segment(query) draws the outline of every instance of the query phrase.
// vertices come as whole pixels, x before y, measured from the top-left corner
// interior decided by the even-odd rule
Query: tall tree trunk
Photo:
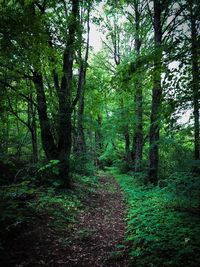
[[[77,148],[77,120],[76,122],[77,118],[77,110],[75,109],[73,110],[72,119],[72,149],[74,154],[76,154]]]
[[[33,105],[31,104],[32,105],[31,109],[32,115],[32,121],[31,126],[32,132],[31,130],[32,144],[32,159],[33,163],[37,163],[38,161],[38,148],[37,135],[37,131],[36,116],[34,108],[33,110]]]
[[[81,46],[80,49],[79,55],[81,64],[80,63],[79,77],[79,81],[78,86],[79,86],[78,90],[80,91],[80,95],[78,109],[78,116],[77,121],[78,119],[77,126],[77,152],[82,155],[87,152],[86,151],[86,147],[84,129],[84,121],[83,123],[84,115],[84,105],[85,89],[86,77],[87,65],[89,50],[89,44],[90,24],[90,12],[91,4],[89,1],[87,9],[87,37],[85,53],[84,59],[82,59]]]
[[[58,153],[59,151],[58,159],[60,160],[59,169],[59,175],[62,179],[66,187],[71,187],[70,166],[70,158],[72,142],[72,117],[71,119],[73,108],[72,110],[71,95],[72,88],[73,66],[75,46],[75,38],[78,24],[79,2],[78,0],[71,0],[72,4],[71,19],[69,20],[68,31],[68,36],[66,46],[63,57],[63,71],[64,75],[63,75],[61,83],[61,87],[58,94],[59,100],[59,130]]]
[[[135,82],[134,106],[135,124],[134,122],[133,137],[132,158],[134,169],[136,172],[141,170],[142,159],[143,151],[143,93],[140,73],[139,70],[137,74],[138,76]],[[135,49],[137,60],[140,56],[141,43],[139,31],[140,31],[140,17],[141,15],[139,9],[139,5],[138,1],[134,1],[135,21]]]
[[[127,125],[125,132],[124,130],[125,145],[125,153],[126,161],[128,164],[129,166],[131,163],[131,159],[130,144],[130,140],[129,129]]]
[[[115,63],[116,66],[119,66],[121,62],[120,51],[120,45],[119,47],[120,40],[118,23],[118,19],[115,15],[114,20],[114,30],[112,34],[111,35],[113,47],[113,56]],[[123,129],[123,133],[125,144],[125,160],[128,165],[130,165],[131,161],[130,141],[129,128],[129,127],[128,123],[124,125]],[[122,115],[124,118],[125,121],[127,115],[125,111],[124,113],[124,105],[123,96],[120,100],[120,104],[122,112]],[[118,2],[115,2],[115,7],[117,3]],[[108,118],[108,115],[107,116]]]
[[[36,128],[32,128],[31,133],[32,149],[32,161],[33,163],[37,163],[38,161],[38,152],[37,139],[37,135]]]
[[[123,126],[122,132],[123,132],[124,139],[125,143],[125,160],[129,167],[131,164],[131,156],[130,143],[130,139],[129,126],[127,122],[126,121],[127,116],[127,112],[124,107],[124,105],[123,96],[120,100],[120,106],[122,113],[122,117],[125,122]]]
[[[47,110],[47,105],[45,93],[44,88],[43,75],[41,71],[37,69],[33,72],[33,78],[32,80],[34,84],[36,90],[37,102],[37,108],[41,132],[41,136],[42,146],[45,153],[47,159],[50,160],[57,159],[58,155],[57,149],[51,129],[50,121],[49,120]],[[34,121],[33,120],[33,125],[29,128],[32,138],[33,158],[34,162],[38,156],[36,156],[36,151],[37,147],[36,143],[37,141],[36,126]],[[26,5],[27,12],[27,16],[31,16],[37,20],[35,9],[35,4],[34,2]],[[41,9],[41,14],[44,15],[45,11],[41,5],[42,11]]]
[[[196,20],[193,8],[193,2],[192,0],[190,8],[191,24],[191,42],[192,62],[192,79],[193,99],[193,104],[194,124],[194,159],[199,161],[200,157],[200,145],[199,118],[199,100],[200,96],[199,87],[199,74],[198,57],[199,59],[198,50],[197,32],[196,27]]]
[[[137,85],[134,102],[135,106],[134,110],[135,114],[135,120],[133,137],[133,141],[132,158],[134,166],[134,169],[136,172],[141,171],[142,160],[143,154],[143,101],[141,82],[139,81]]]
[[[135,119],[133,137],[133,142],[132,155],[132,159],[134,167],[134,169],[136,172],[141,170],[142,161],[143,151],[143,98],[142,87],[140,79],[140,76],[139,79],[137,79],[135,91],[134,102],[134,107]]]
[[[58,155],[58,153],[51,130],[50,123],[47,112],[47,107],[46,98],[44,90],[43,79],[42,74],[37,72],[34,72],[34,76],[33,81],[35,85],[37,96],[37,106],[39,119],[41,131],[41,135],[42,145],[43,149],[48,160],[57,159]]]
[[[84,155],[82,154],[86,152],[85,136],[84,131],[83,118],[84,120],[84,88],[82,88],[82,91],[80,96],[78,109],[77,128],[77,150],[78,155]]]
[[[161,4],[160,0],[154,0],[154,47],[155,51],[154,60],[153,86],[152,96],[151,119],[150,131],[149,136],[150,139],[149,158],[150,163],[149,168],[149,182],[156,184],[158,179],[158,175],[159,153],[159,143],[160,122],[161,110],[162,98],[161,75],[161,69],[162,53],[161,48],[162,40],[162,36],[161,13]]]
[[[98,115],[97,120],[98,127],[97,128],[95,132],[95,146],[96,148],[97,154],[98,156],[101,152],[103,147],[102,140],[101,128],[102,126],[102,119],[100,115]]]

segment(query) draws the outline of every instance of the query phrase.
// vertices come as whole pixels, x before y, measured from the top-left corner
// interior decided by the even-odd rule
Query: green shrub
[[[189,267],[193,267],[200,266],[200,242],[199,238],[200,234],[199,215],[196,213],[190,212],[190,209],[182,211],[174,208],[177,204],[177,199],[173,198],[170,189],[166,187],[163,189],[158,187],[148,186],[143,186],[138,183],[138,178],[135,179],[134,176],[119,174],[116,169],[112,169],[111,171],[117,179],[124,193],[124,197],[127,204],[127,213],[126,220],[127,224],[126,241],[128,242],[129,250],[129,254],[133,262],[133,266],[140,267],[178,267],[182,266]],[[187,180],[192,177],[184,177]]]
[[[124,160],[125,161],[121,160],[116,160],[114,163],[115,166],[119,169],[120,173],[123,173],[124,174],[130,171],[130,165]]]
[[[39,184],[47,185],[51,186],[53,183],[57,183],[58,185],[58,187],[61,183],[62,182],[58,179],[59,169],[59,160],[51,160],[46,164],[45,164],[39,168],[35,175],[35,178],[41,183]]]
[[[84,154],[85,155],[76,155],[71,158],[71,171],[74,173],[80,174],[88,176],[93,175],[96,169],[93,163],[93,159],[91,157]]]
[[[116,151],[112,143],[109,143],[102,154],[99,158],[99,159],[102,163],[103,166],[112,166],[114,163],[119,157],[119,155],[117,155]]]
[[[172,197],[176,199],[176,200],[179,204],[183,201],[182,205],[198,206],[200,202],[200,177],[196,176],[195,177],[192,173],[184,172],[175,172],[167,179],[166,180],[166,188],[168,192],[172,194]]]
[[[77,175],[73,177],[76,184],[73,192],[69,190],[59,189],[58,191],[58,184],[56,179],[52,181],[52,186],[42,186],[38,187],[34,179],[27,180],[20,183],[1,187],[0,192],[0,222],[1,226],[0,231],[0,237],[4,240],[9,233],[17,233],[16,228],[19,228],[23,226],[27,226],[37,222],[47,224],[56,231],[64,231],[69,228],[75,223],[75,219],[80,208],[83,208],[81,202],[84,197],[91,192],[93,192],[98,185],[98,178],[94,176],[90,177],[86,176]],[[40,169],[42,172],[51,167],[48,164],[44,169]]]

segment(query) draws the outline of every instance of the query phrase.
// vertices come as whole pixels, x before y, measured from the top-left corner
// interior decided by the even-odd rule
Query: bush
[[[46,224],[46,223],[56,231],[60,231],[68,229],[75,222],[75,218],[79,209],[83,207],[81,203],[82,199],[83,198],[98,186],[98,178],[94,176],[90,177],[77,175],[73,178],[76,182],[76,186],[73,192],[69,190],[58,189],[57,181],[52,181],[52,186],[42,186],[38,187],[34,180],[32,179],[16,184],[1,187],[0,192],[0,222],[1,226],[0,233],[0,237],[5,240],[7,235],[18,233],[19,232],[15,230],[24,226],[32,225],[32,223],[40,222]],[[46,165],[45,169],[39,169],[43,172],[50,168],[53,168],[52,165]]]
[[[174,172],[168,179],[164,180],[166,181],[166,187],[167,191],[171,193],[172,195],[180,205],[182,201],[183,203],[182,205],[198,206],[200,202],[200,177],[196,176],[195,177],[192,173],[184,172]]]
[[[161,138],[160,143],[160,161],[159,176],[162,180],[174,173],[180,171],[187,172],[191,170],[191,159],[193,156],[192,154],[193,152],[191,148],[193,146],[187,142],[182,142],[183,137],[178,137],[182,139],[177,140],[171,137],[167,137],[169,138]]]
[[[120,160],[116,160],[114,164],[119,170],[120,173],[124,174],[129,172],[130,171],[130,167],[128,163],[125,161]]]
[[[60,186],[62,182],[62,181],[58,179],[59,171],[59,160],[50,160],[48,163],[40,167],[37,172],[36,171],[35,177],[39,183],[43,185],[47,185],[52,186],[52,185],[57,186],[55,185]]]
[[[93,163],[93,159],[86,155],[75,155],[75,156],[71,158],[71,171],[74,173],[80,174],[88,176],[93,175],[95,171],[95,167]]]
[[[117,155],[116,151],[113,145],[111,144],[113,143],[109,143],[103,153],[99,158],[99,159],[102,163],[104,167],[107,166],[112,166],[119,157],[119,155]]]

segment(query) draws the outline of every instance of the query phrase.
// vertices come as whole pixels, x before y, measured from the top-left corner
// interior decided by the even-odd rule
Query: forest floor
[[[0,191],[0,208],[3,208],[0,231],[0,266],[7,267],[89,267],[139,267],[143,266],[148,267],[180,267],[195,267],[200,266],[200,248],[199,201],[191,201],[176,196],[167,188],[154,187],[150,185],[142,185],[141,176],[137,177],[129,174],[121,174],[117,167],[108,167],[105,172],[100,172],[96,175],[87,176],[81,175],[74,175],[73,190],[65,189],[58,187],[33,187],[33,181],[7,186]]]
[[[13,241],[10,248],[12,256],[4,266],[11,266],[22,267],[29,266],[33,267],[44,266],[62,266],[73,267],[77,266],[81,267],[112,267],[129,266],[128,256],[126,256],[126,248],[123,243],[124,242],[125,228],[124,214],[126,209],[124,205],[123,198],[120,188],[114,177],[103,173],[99,177],[99,186],[82,200],[85,208],[78,213],[78,217],[76,222],[70,231],[66,231],[60,239],[51,229],[42,224],[27,232],[19,238]]]
[[[86,204],[88,207],[87,211],[82,211],[79,215],[78,223],[76,227],[77,240],[71,245],[66,261],[69,265],[65,266],[75,266],[94,267],[98,266],[107,267],[128,266],[128,260],[124,255],[123,251],[124,247],[123,245],[125,230],[124,214],[125,208],[123,202],[122,195],[119,186],[113,177],[109,177],[105,175],[101,175],[99,179],[100,181],[100,186],[96,192],[92,194],[90,198],[86,200]]]

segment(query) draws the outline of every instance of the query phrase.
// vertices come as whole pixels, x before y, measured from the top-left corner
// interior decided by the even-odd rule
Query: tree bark
[[[161,49],[162,39],[162,35],[161,12],[161,4],[160,0],[154,0],[154,47],[155,51],[154,60],[153,86],[152,95],[151,120],[149,139],[150,137],[149,159],[150,162],[149,167],[149,172],[148,176],[151,183],[156,184],[158,179],[158,175],[159,153],[159,142],[160,122],[161,110],[162,98],[161,75],[161,67],[162,53]]]
[[[84,88],[83,86],[79,101],[78,112],[77,117],[78,115],[77,122],[77,140],[76,144],[77,148],[76,149],[76,153],[79,155],[83,155],[86,151],[85,137],[84,130],[83,120],[84,118]]]
[[[96,131],[95,132],[95,145],[97,153],[95,154],[99,155],[101,152],[103,148],[102,139],[101,129],[102,125],[102,119],[100,115],[98,115],[97,120],[97,122],[98,126]]]
[[[131,159],[130,144],[130,138],[128,126],[127,127],[124,133],[125,143],[125,153],[126,161],[128,164],[129,166],[131,163]]]
[[[72,142],[72,117],[71,119],[73,108],[72,110],[71,95],[72,88],[73,66],[75,46],[75,39],[77,28],[77,21],[79,10],[79,0],[72,0],[72,5],[71,18],[68,27],[68,36],[66,46],[63,57],[63,75],[61,83],[61,87],[58,94],[59,100],[59,128],[58,135],[59,133],[58,144],[58,158],[60,162],[59,165],[59,175],[62,179],[66,187],[71,187],[70,166],[70,158]]]
[[[134,110],[135,120],[133,132],[132,157],[133,165],[134,170],[137,172],[141,170],[143,151],[143,93],[141,79],[139,69],[136,75],[135,85],[134,104]],[[138,1],[134,1],[135,21],[135,45],[134,45],[136,56],[136,60],[140,57],[141,47],[140,32],[139,34],[140,28],[140,23],[141,17],[140,19],[141,14],[139,10],[139,3]]]
[[[33,163],[37,163],[38,161],[38,151],[37,136],[37,132],[36,115],[36,111],[33,105],[32,100],[33,100],[32,93],[31,93],[29,97],[31,100],[32,101],[28,102],[28,121],[29,129],[31,134],[32,150],[32,161]]]
[[[42,145],[43,149],[48,160],[50,160],[57,159],[58,155],[58,153],[56,145],[55,145],[53,136],[51,132],[51,127],[47,112],[47,107],[46,98],[44,90],[43,79],[42,74],[38,72],[34,72],[34,74],[33,81],[36,89],[37,97],[37,106],[39,119],[41,131],[41,135]]]
[[[78,108],[77,121],[77,150],[78,154],[82,155],[87,152],[86,151],[86,147],[84,129],[84,121],[83,123],[84,115],[84,105],[85,89],[86,77],[87,65],[89,50],[89,45],[90,21],[90,2],[87,11],[87,37],[85,55],[83,60],[82,58],[81,47],[79,55],[80,59],[80,67],[79,74],[78,91],[80,91],[80,95]]]
[[[193,8],[193,2],[192,0],[190,8],[191,24],[191,43],[192,63],[192,79],[193,99],[193,104],[194,124],[194,159],[199,161],[200,157],[200,142],[199,121],[199,98],[200,94],[199,89],[199,76],[198,55],[198,42],[197,37],[196,20]]]
[[[38,153],[37,138],[37,134],[36,129],[33,129],[31,132],[32,148],[32,161],[33,163],[37,163],[38,161]]]
[[[137,85],[134,102],[135,106],[134,110],[135,114],[135,120],[133,138],[132,158],[134,169],[136,172],[141,171],[142,164],[143,150],[143,96],[141,83],[139,80]]]

